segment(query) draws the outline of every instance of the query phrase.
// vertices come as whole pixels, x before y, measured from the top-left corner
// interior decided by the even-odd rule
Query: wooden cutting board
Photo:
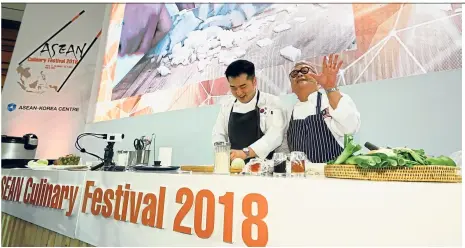
[[[198,172],[209,173],[213,173],[214,167],[215,166],[209,165],[183,165],[179,168],[184,171]],[[230,172],[233,173],[239,173],[243,170],[239,169],[236,169],[230,168]]]

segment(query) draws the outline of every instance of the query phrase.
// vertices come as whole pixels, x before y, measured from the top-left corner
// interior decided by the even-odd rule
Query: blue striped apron
[[[292,114],[287,133],[287,140],[290,151],[299,151],[304,152],[309,160],[314,163],[324,163],[334,159],[342,153],[343,149],[334,137],[324,120],[324,117],[321,111],[321,98],[322,94],[318,91],[316,113],[315,115],[311,115],[304,119],[294,120]]]

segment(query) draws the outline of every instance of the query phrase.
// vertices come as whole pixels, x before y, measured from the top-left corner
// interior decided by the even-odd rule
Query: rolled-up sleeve
[[[329,128],[335,133],[340,136],[344,136],[346,134],[354,134],[358,132],[360,128],[361,123],[360,114],[354,102],[349,96],[344,94],[340,100],[336,109],[329,108],[329,112],[332,117],[329,124]]]
[[[226,119],[224,113],[226,106],[222,105],[219,112],[214,126],[212,132],[212,144],[216,143],[217,142],[226,142],[229,140],[227,131],[226,127]]]
[[[272,111],[266,117],[266,121],[267,129],[262,138],[258,140],[250,146],[255,152],[259,158],[265,158],[271,152],[277,148],[282,144],[284,136],[284,132],[286,125],[286,114],[280,102],[276,102],[271,108]]]

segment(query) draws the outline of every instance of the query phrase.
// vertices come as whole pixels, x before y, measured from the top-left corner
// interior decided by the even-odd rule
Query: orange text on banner
[[[90,202],[90,211],[92,215],[101,215],[106,218],[113,216],[114,219],[118,221],[128,221],[134,224],[138,224],[139,215],[141,212],[141,224],[145,226],[155,227],[161,229],[163,228],[163,216],[164,212],[166,187],[160,187],[158,197],[153,193],[138,192],[131,190],[131,184],[125,184],[124,189],[122,185],[118,185],[116,190],[112,189],[103,189],[99,187],[95,187],[95,181],[87,181],[86,184],[81,211],[85,214],[88,210],[88,205]]]
[[[175,218],[173,224],[173,231],[186,234],[192,234],[192,228],[181,223],[194,205],[194,230],[196,235],[200,238],[206,239],[211,237],[214,229],[215,217],[215,207],[216,199],[213,193],[209,190],[204,189],[199,191],[195,196],[190,188],[183,187],[177,191],[176,198],[176,202],[182,205]],[[262,194],[252,193],[245,196],[242,201],[242,213],[246,218],[242,223],[242,240],[248,246],[266,246],[268,239],[268,227],[264,219],[268,213],[268,204],[266,199]],[[232,244],[234,193],[228,192],[219,198],[219,203],[224,205],[223,236],[223,241]],[[256,226],[258,230],[258,234],[256,240],[252,236],[252,226]],[[254,202],[258,207],[256,215],[252,214],[252,205]],[[202,228],[203,212],[206,207],[205,229]],[[205,198],[207,205],[203,204]]]
[[[34,182],[34,178],[30,177],[26,179],[23,177],[2,176],[2,200],[17,202],[22,202],[29,205],[58,209],[63,209],[63,201],[68,200],[69,203],[66,212],[66,216],[71,216],[76,202],[80,186],[55,184],[50,183],[47,178],[40,179],[40,182]],[[21,194],[23,191],[23,196],[21,199]]]

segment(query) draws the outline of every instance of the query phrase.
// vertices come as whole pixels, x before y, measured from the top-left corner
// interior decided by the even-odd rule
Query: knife
[[[371,151],[375,150],[379,150],[379,147],[369,142],[366,142],[364,145],[365,147]]]
[[[364,145],[365,147],[371,151],[375,150],[379,150],[381,148],[369,142],[366,142]],[[390,147],[385,147],[388,149],[393,149]]]

